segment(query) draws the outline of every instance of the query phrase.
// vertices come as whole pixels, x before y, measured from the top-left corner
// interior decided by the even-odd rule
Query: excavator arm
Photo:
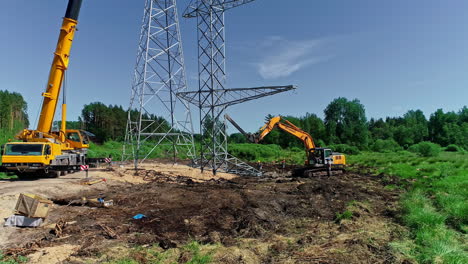
[[[284,119],[285,123],[278,123],[278,128],[300,139],[304,144],[307,151],[310,151],[316,148],[312,137],[306,132],[294,125],[290,122]]]
[[[257,143],[262,140],[272,131],[281,120],[281,117],[279,116],[271,118],[262,128],[261,127],[258,133],[258,136],[255,143]]]
[[[307,152],[312,151],[316,147],[312,138],[309,133],[306,132],[296,126],[287,120],[284,119],[280,116],[271,118],[259,131],[258,137],[255,138],[257,143],[262,140],[276,127],[298,138],[303,142]]]
[[[310,152],[314,150],[316,146],[315,145],[313,139],[310,134],[304,131],[293,124],[287,120],[283,119],[280,115],[272,118],[260,129],[258,133],[254,134],[248,133],[243,130],[230,116],[226,114],[225,116],[227,120],[231,122],[250,142],[254,143],[258,143],[264,139],[271,131],[277,127],[282,130],[296,137],[302,141],[306,149],[306,152]]]

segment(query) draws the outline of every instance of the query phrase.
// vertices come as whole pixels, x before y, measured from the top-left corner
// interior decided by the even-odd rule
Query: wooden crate
[[[15,209],[17,213],[31,218],[46,218],[48,214],[49,210],[53,203],[53,202],[42,197],[37,195],[31,194],[23,194],[22,192],[19,197]]]

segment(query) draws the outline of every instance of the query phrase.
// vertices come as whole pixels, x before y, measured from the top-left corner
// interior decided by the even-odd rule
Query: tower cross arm
[[[268,86],[248,88],[238,88],[224,89],[206,90],[198,91],[180,92],[176,94],[179,98],[195,105],[199,107],[205,108],[209,108],[213,106],[218,107],[225,107],[268,96],[296,89],[297,87],[293,85],[287,85],[285,86]],[[211,94],[209,93],[215,93],[219,98],[223,98],[223,100],[218,100],[215,104],[210,104],[208,100],[203,100]]]
[[[192,18],[196,17],[201,14],[208,14],[211,12],[221,12],[243,5],[254,1],[256,0],[192,0],[187,7],[183,13],[183,17],[188,18]]]

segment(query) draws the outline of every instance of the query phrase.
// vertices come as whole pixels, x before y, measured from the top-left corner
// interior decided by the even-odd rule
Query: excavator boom
[[[311,151],[311,150],[315,149],[315,145],[313,140],[311,136],[306,132],[302,130],[288,121],[286,120],[285,119],[285,123],[278,123],[278,127],[284,131],[285,131],[298,138],[303,142],[307,152]]]
[[[277,116],[270,119],[260,130],[258,138],[255,140],[258,142],[264,139],[264,137],[268,135],[275,127],[277,127],[286,132],[300,139],[304,144],[307,152],[316,148],[312,137],[306,132],[296,126],[287,120],[283,119],[281,116]]]

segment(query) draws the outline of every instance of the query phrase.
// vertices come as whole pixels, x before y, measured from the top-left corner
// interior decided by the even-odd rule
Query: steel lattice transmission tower
[[[230,89],[225,88],[226,73],[225,66],[225,30],[224,11],[253,1],[255,0],[192,0],[184,13],[185,18],[197,18],[198,52],[198,58],[199,88],[197,92],[182,92],[177,95],[198,107],[200,114],[200,131],[202,138],[199,163],[202,171],[207,167],[211,168],[215,175],[218,169],[239,174],[261,174],[261,172],[232,156],[228,154],[227,145],[226,123],[222,114],[228,105],[239,103],[292,89],[294,87],[269,87]]]
[[[187,91],[187,86],[181,38],[180,33],[176,0],[146,0],[137,55],[129,109],[123,158],[134,160],[135,168],[155,151],[164,151],[165,156],[171,155],[175,159],[177,154],[181,152],[193,160],[195,153],[190,107],[187,102],[177,98],[176,93]]]

